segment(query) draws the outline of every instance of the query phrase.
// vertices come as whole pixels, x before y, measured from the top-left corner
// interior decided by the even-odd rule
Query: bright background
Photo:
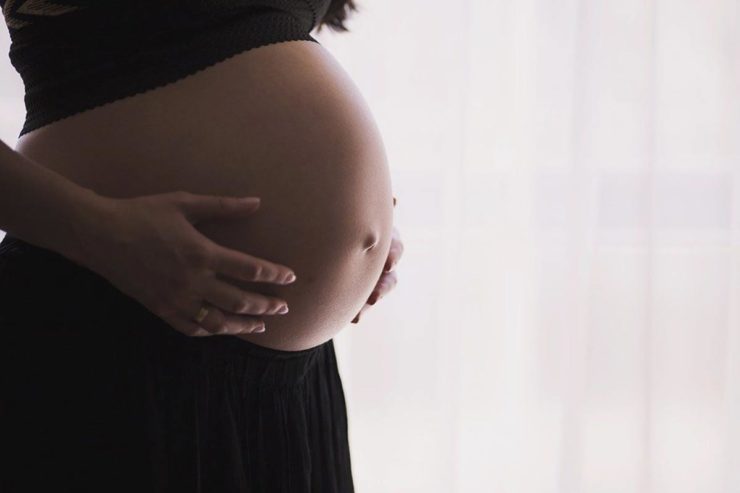
[[[396,220],[405,246],[396,289],[336,338],[348,407],[357,493],[740,493],[740,3],[729,0],[455,0],[358,0],[362,10],[349,23],[352,33],[317,32],[316,36],[340,61],[364,92],[385,138],[397,197]],[[0,67],[0,138],[12,146],[23,121],[22,86],[8,61]],[[7,32],[1,32],[0,47],[7,52]]]

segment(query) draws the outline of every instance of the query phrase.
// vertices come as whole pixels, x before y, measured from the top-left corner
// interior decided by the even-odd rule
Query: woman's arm
[[[87,230],[97,222],[104,221],[105,213],[112,201],[67,179],[61,175],[25,157],[0,140],[0,229],[27,242],[58,252],[70,258],[78,258],[82,253],[81,232]]]
[[[232,283],[218,279],[216,274],[245,281],[287,284],[297,280],[291,268],[213,243],[192,225],[202,220],[249,217],[260,207],[256,197],[231,197],[200,195],[179,191],[124,199],[104,197],[71,181],[23,156],[0,141],[0,229],[37,246],[55,251],[102,276],[123,293],[135,299],[178,331],[191,336],[222,334],[241,334],[264,331],[263,315],[281,314],[287,312],[287,302],[280,298],[242,290]],[[210,305],[207,315],[197,324],[193,319],[206,301]]]

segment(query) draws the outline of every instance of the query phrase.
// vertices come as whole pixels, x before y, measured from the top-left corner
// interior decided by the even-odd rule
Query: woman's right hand
[[[243,290],[218,278],[217,274],[248,281],[290,284],[292,270],[284,266],[221,246],[199,232],[194,226],[200,220],[225,217],[240,218],[254,213],[259,206],[259,198],[241,198],[201,195],[179,191],[121,199],[101,197],[100,210],[105,212],[94,225],[81,232],[80,258],[74,260],[103,276],[122,292],[135,299],[175,329],[189,336],[264,332],[264,323],[258,315],[275,315],[283,305],[287,313],[287,302],[281,299]],[[194,319],[204,304],[208,309],[208,315],[198,324]]]

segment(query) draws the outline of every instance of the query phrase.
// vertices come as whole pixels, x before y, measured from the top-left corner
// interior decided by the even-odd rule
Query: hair
[[[344,32],[349,31],[345,23],[351,11],[356,11],[358,10],[354,0],[331,0],[331,3],[324,17],[320,20],[318,30],[320,31],[324,25],[335,31]]]

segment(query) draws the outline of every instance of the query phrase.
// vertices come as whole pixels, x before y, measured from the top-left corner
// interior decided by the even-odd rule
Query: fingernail
[[[278,310],[278,312],[276,313],[283,314],[284,314],[288,312],[289,310],[287,305],[282,305]]]
[[[285,283],[291,283],[295,281],[296,279],[296,278],[295,274],[291,272],[288,276],[285,281]]]
[[[265,332],[265,327],[263,324],[256,329],[252,332],[259,333]]]

